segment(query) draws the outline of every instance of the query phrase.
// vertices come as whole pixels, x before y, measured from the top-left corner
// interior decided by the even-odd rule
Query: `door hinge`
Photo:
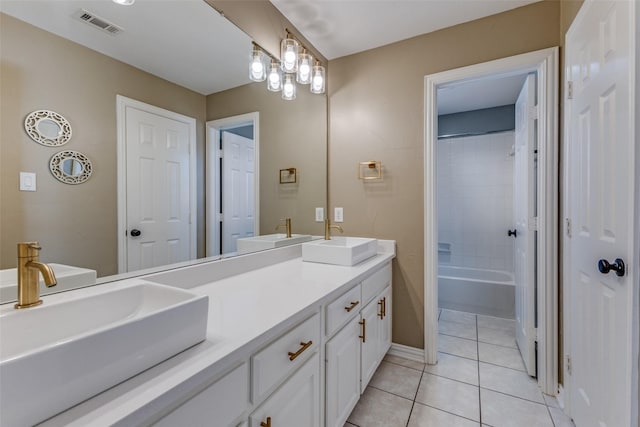
[[[530,227],[529,227],[531,231],[538,231],[539,224],[538,217],[531,217],[530,222]]]
[[[218,217],[217,221],[219,222],[223,222],[223,213],[219,213],[218,216]]]
[[[531,106],[529,112],[529,118],[532,120],[537,120],[538,118],[538,107],[536,106]]]
[[[566,370],[568,375],[571,375],[572,366],[571,363],[571,358],[568,354],[566,357]]]
[[[566,233],[567,237],[571,237],[571,221],[569,217],[565,218],[566,228]]]
[[[573,82],[571,81],[567,81],[567,99],[571,100],[572,98],[573,100]]]
[[[219,150],[218,151],[218,158],[223,158],[223,150],[221,149]]]

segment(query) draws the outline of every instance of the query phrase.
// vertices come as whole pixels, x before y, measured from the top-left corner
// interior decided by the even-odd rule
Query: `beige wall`
[[[397,258],[394,264],[394,297],[393,342],[423,348],[423,309],[424,252],[423,219],[423,161],[424,75],[559,45],[560,7],[557,1],[544,1],[510,11],[350,56],[331,61],[329,69],[329,206],[344,206],[345,233],[356,236],[367,236],[397,240]],[[382,182],[364,182],[356,179],[355,172],[357,162],[366,160],[381,160],[385,176]]]
[[[324,207],[326,203],[326,97],[312,94],[308,90],[308,86],[298,87],[297,97],[295,101],[283,101],[278,93],[268,92],[265,83],[254,83],[207,96],[207,121],[256,111],[260,111],[260,162],[260,234],[272,234],[281,217],[292,217],[292,228],[294,233],[319,235],[323,234],[323,224],[314,222],[315,207]],[[298,176],[298,184],[279,184],[279,169],[296,167]]]
[[[198,228],[204,230],[203,180],[205,97],[74,43],[38,29],[6,15],[0,13],[1,67],[0,161],[1,171],[0,196],[0,268],[15,267],[16,241],[39,240],[43,247],[42,256],[44,260],[95,268],[100,276],[117,273],[116,160],[116,93],[196,118],[197,122],[199,197]],[[41,146],[30,139],[24,131],[23,124],[26,115],[37,109],[51,109],[65,116],[72,126],[73,135],[69,143],[57,148]],[[94,167],[92,177],[82,185],[68,185],[55,180],[47,168],[50,156],[62,149],[77,150],[88,156]],[[19,171],[37,172],[37,192],[19,192]],[[202,255],[204,247],[204,233],[199,233],[198,249]]]

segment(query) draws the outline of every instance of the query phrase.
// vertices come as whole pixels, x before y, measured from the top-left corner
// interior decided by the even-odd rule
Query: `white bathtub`
[[[515,287],[512,273],[504,271],[480,269],[439,265],[438,270],[438,301],[439,307],[449,309],[481,314],[512,319],[515,317]]]

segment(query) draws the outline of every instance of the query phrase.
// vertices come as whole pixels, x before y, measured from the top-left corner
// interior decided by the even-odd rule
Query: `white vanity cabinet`
[[[251,414],[249,427],[320,427],[320,358],[317,352],[297,371],[258,408]]]
[[[325,401],[326,427],[342,427],[368,384],[391,344],[391,267],[390,262],[364,280],[341,297],[337,299],[346,310],[345,302],[351,303],[357,288],[366,304],[343,328],[327,341],[325,348],[326,367],[325,378]],[[331,303],[327,308],[327,334],[331,332],[329,326],[335,323],[331,321]]]

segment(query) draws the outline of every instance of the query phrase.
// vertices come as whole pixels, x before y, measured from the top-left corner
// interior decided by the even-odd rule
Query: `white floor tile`
[[[476,314],[457,311],[445,309],[442,309],[440,317],[440,320],[448,321],[452,322],[476,325]]]
[[[403,366],[417,370],[422,371],[424,370],[425,364],[421,362],[414,361],[397,356],[387,354],[384,358],[384,361],[397,364]]]
[[[477,325],[480,327],[505,330],[508,331],[513,331],[515,336],[515,320],[494,317],[481,315],[477,315]]]
[[[346,422],[343,427],[356,427],[355,425],[348,422]]]
[[[479,400],[478,387],[426,373],[425,373],[420,384],[416,400],[418,402],[441,410],[473,420],[479,421]]]
[[[453,322],[444,320],[440,320],[438,323],[438,329],[439,333],[462,338],[473,340],[477,340],[476,324],[469,324]]]
[[[516,343],[515,336],[515,332],[510,331],[501,329],[496,329],[478,326],[478,341],[487,343],[497,345],[513,348],[517,348]]]
[[[483,423],[496,427],[554,427],[547,406],[499,393],[485,389],[481,389],[481,397],[482,419]]]
[[[419,403],[415,403],[409,421],[408,427],[479,427],[478,423],[431,407],[423,405]]]
[[[380,365],[370,381],[369,385],[378,389],[403,397],[414,401],[422,375],[422,371],[420,371],[395,364],[383,361]]]
[[[478,345],[478,356],[480,361],[494,364],[518,370],[525,371],[525,368],[519,350],[480,342]]]
[[[543,397],[547,406],[555,408],[560,408],[560,405],[556,397],[544,394],[543,393]]]
[[[426,365],[425,372],[474,385],[479,385],[478,372],[478,362],[473,360],[444,353],[438,353],[438,363],[435,365]]]
[[[556,427],[575,427],[575,425],[569,416],[564,413],[560,408],[550,407],[549,408],[550,413],[555,426]]]
[[[545,403],[541,392],[536,381],[530,377],[524,372],[480,362],[480,387],[489,389],[543,404]]]
[[[350,416],[347,422],[363,427],[405,427],[408,421],[413,403],[412,401],[397,396],[371,387],[367,387]]]
[[[445,353],[451,354],[476,360],[478,359],[477,342],[475,341],[439,334],[438,339],[438,351]]]

